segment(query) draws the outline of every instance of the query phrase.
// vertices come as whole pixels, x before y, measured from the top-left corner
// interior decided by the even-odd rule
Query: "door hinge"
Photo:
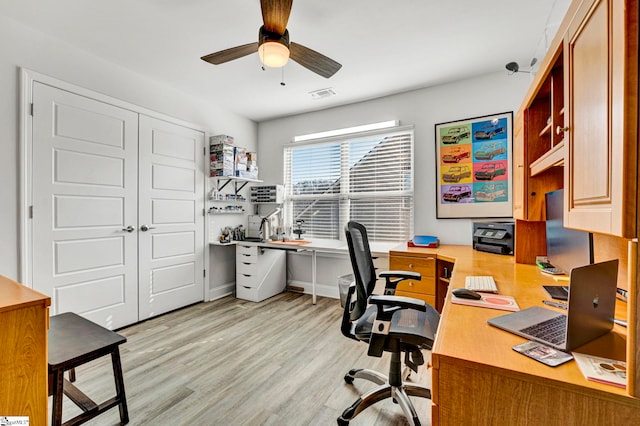
[[[203,148],[203,156],[207,157],[206,156],[207,154],[206,147],[205,145]]]
[[[203,277],[206,277],[206,269],[203,269]]]
[[[203,217],[206,217],[206,209],[203,209]]]
[[[30,112],[29,112],[32,117],[34,114],[34,104],[32,103],[30,103]]]
[[[33,205],[29,206],[28,213],[29,219],[32,219],[33,217],[33,206],[31,206]]]

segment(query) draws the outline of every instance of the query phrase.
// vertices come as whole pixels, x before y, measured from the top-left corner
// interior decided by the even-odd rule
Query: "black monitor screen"
[[[593,263],[593,248],[592,233],[570,229],[563,227],[563,215],[564,211],[563,202],[564,197],[563,190],[558,190],[545,194],[546,208],[546,229],[547,255],[549,262],[559,269],[568,274],[572,268]]]

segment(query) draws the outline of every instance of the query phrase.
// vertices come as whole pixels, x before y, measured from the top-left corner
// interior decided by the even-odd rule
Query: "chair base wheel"
[[[353,384],[354,380],[354,377],[348,374],[344,376],[344,381],[348,384]]]
[[[341,417],[339,417],[338,419],[337,417],[337,422],[338,426],[347,426],[349,425],[349,421],[345,420]]]

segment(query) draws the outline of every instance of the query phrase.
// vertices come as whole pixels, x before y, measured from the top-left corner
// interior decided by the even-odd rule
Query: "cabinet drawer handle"
[[[408,284],[411,288],[414,284],[413,281],[409,281]]]
[[[413,264],[409,264],[409,268],[412,269],[413,269]]]

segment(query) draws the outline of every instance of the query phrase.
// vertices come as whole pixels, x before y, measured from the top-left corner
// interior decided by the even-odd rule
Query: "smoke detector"
[[[325,89],[321,89],[314,91],[308,93],[311,95],[312,100],[317,100],[327,98],[336,95],[336,92],[331,88],[323,88]]]

